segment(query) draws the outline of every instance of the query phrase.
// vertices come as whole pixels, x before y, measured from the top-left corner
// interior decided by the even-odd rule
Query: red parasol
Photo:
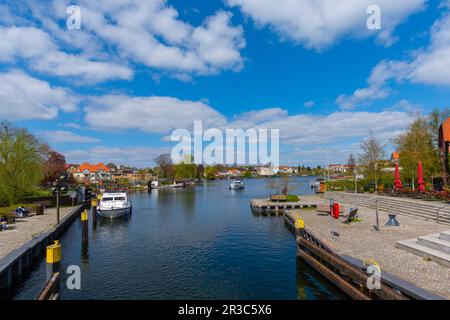
[[[397,162],[395,165],[395,172],[394,183],[395,189],[396,191],[402,189],[403,189],[402,180],[401,182],[400,176],[400,172],[399,167]]]
[[[423,167],[421,161],[419,161],[418,164],[418,178],[419,192],[425,192],[425,182],[423,176]]]

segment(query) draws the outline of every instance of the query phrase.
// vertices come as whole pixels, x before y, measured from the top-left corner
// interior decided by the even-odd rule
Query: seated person
[[[7,230],[8,226],[8,220],[7,218],[2,216],[1,218],[0,216],[0,221],[2,230]]]
[[[29,212],[26,208],[19,206],[20,207],[16,208],[16,214],[20,217],[26,217],[29,213]]]
[[[354,219],[358,219],[358,208],[350,208],[350,212],[346,220],[342,223],[348,224],[354,221]]]

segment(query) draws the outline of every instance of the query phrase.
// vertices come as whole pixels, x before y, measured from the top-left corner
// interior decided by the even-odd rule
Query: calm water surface
[[[343,297],[335,288],[331,286],[314,271],[296,260],[295,238],[284,225],[282,217],[265,217],[253,215],[249,206],[250,199],[265,197],[270,193],[265,179],[251,179],[246,181],[246,190],[236,191],[228,190],[229,181],[219,181],[207,182],[202,186],[177,190],[161,190],[148,193],[136,193],[129,196],[133,206],[133,213],[130,217],[113,221],[99,220],[95,231],[90,224],[88,253],[82,251],[80,221],[75,222],[62,238],[62,271],[70,265],[80,265],[82,272],[82,290],[68,290],[64,284],[68,276],[63,272],[61,299],[338,299]],[[45,265],[43,261],[29,276],[27,280],[15,293],[14,299],[34,299],[45,283]],[[309,178],[295,178],[296,194],[310,194]]]

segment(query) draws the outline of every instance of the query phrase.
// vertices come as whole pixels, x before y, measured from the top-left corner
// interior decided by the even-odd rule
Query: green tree
[[[245,178],[251,178],[253,176],[251,171],[250,170],[246,170],[242,173],[242,177]]]
[[[402,177],[409,179],[413,179],[417,178],[417,166],[419,161],[422,161],[425,177],[430,177],[436,175],[440,172],[439,157],[434,141],[433,130],[426,118],[420,117],[407,128],[405,133],[397,137],[394,141],[395,144],[399,153],[399,164],[402,168]]]
[[[204,173],[205,179],[210,180],[214,180],[216,178],[217,168],[213,166],[208,166],[204,169]]]
[[[171,158],[170,154],[162,154],[155,158],[154,161],[158,167],[158,173],[159,177],[164,178],[173,178],[174,176],[174,167]]]
[[[348,174],[353,175],[357,167],[357,163],[355,158],[353,154],[350,154],[347,161],[348,169]]]
[[[383,160],[386,154],[385,151],[385,145],[380,142],[371,132],[369,137],[361,143],[361,148],[362,152],[359,160],[360,164],[364,167],[367,179],[373,181],[375,185],[375,190],[377,190],[378,182],[381,177],[381,175],[384,164]]]
[[[197,168],[195,164],[186,163],[182,162],[182,163],[175,165],[175,179],[181,179],[179,180],[186,179],[195,178],[196,176],[196,170]]]
[[[438,109],[436,108],[429,114],[428,119],[428,125],[432,138],[433,144],[437,149],[438,145],[439,128],[443,121],[450,117],[450,108]]]
[[[4,122],[0,124],[0,201],[2,205],[10,205],[19,202],[24,198],[31,195],[34,192],[44,176],[44,164],[49,151],[48,146],[40,142],[25,129],[15,128],[8,122]]]

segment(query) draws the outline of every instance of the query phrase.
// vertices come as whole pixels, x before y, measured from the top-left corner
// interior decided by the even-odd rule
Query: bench
[[[271,195],[270,197],[270,201],[277,202],[287,202],[287,196],[285,195]]]

